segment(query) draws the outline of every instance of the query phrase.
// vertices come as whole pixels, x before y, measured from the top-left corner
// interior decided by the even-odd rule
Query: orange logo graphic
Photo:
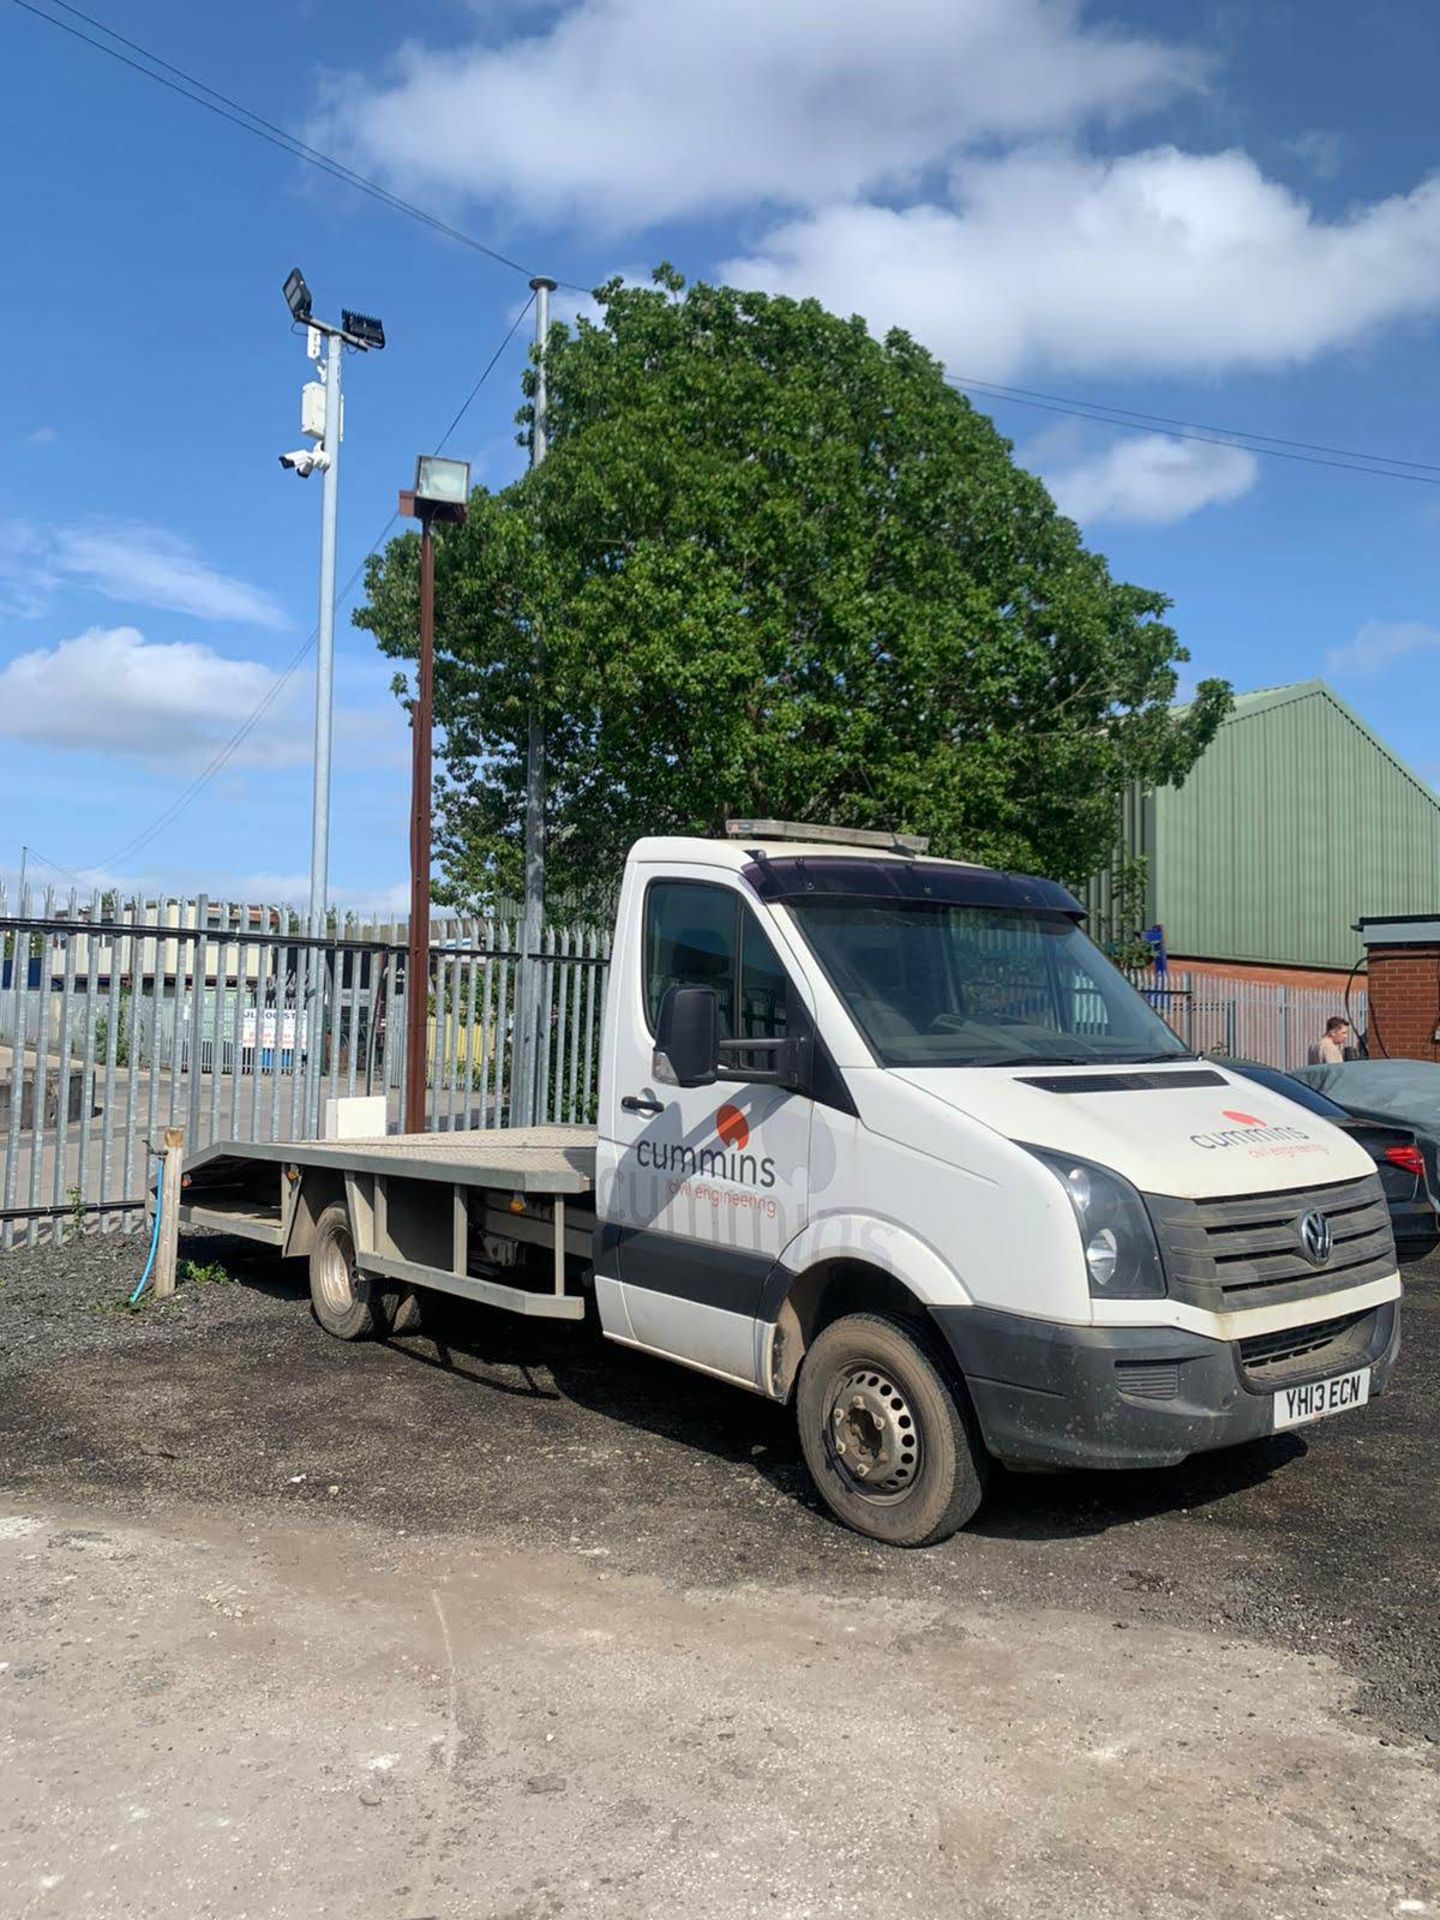
[[[744,1116],[734,1105],[726,1104],[717,1109],[716,1120],[717,1134],[724,1145],[736,1151],[743,1151],[749,1143],[749,1128]]]
[[[1260,1126],[1266,1124],[1256,1117],[1236,1110],[1222,1110],[1223,1117],[1238,1124],[1246,1126]]]

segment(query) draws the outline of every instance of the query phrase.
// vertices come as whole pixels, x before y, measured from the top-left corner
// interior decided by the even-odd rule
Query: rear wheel
[[[327,1332],[345,1341],[372,1337],[382,1325],[379,1283],[356,1272],[354,1243],[347,1209],[342,1201],[327,1206],[316,1223],[315,1236],[309,1258],[309,1280],[314,1317]]]
[[[424,1288],[406,1287],[395,1296],[389,1318],[389,1330],[392,1335],[399,1336],[418,1334],[426,1330],[427,1320],[431,1317],[428,1311],[428,1304],[432,1297]]]
[[[796,1399],[801,1446],[818,1490],[837,1517],[857,1531],[888,1544],[910,1547],[931,1545],[949,1537],[971,1519],[981,1504],[988,1459],[959,1388],[954,1387],[926,1341],[894,1320],[864,1313],[845,1316],[826,1327],[805,1353]]]

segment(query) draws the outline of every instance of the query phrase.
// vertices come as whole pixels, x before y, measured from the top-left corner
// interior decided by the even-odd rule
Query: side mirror
[[[692,986],[673,986],[666,990],[658,1014],[653,1071],[656,1080],[685,1087],[707,1086],[715,1082],[719,1053],[718,997],[711,988]]]

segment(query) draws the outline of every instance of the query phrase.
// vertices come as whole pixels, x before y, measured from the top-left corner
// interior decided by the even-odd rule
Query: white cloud
[[[1175,523],[1206,506],[1227,503],[1247,494],[1258,478],[1258,461],[1251,452],[1233,445],[1182,440],[1159,434],[1141,434],[1116,440],[1108,449],[1073,466],[1046,475],[1047,484],[1061,511],[1085,525],[1106,521],[1161,525]]]
[[[384,73],[334,81],[316,135],[407,190],[477,201],[503,214],[617,234],[676,219],[748,214],[759,243],[720,266],[725,278],[863,314],[876,331],[902,324],[963,375],[1002,380],[1028,368],[1121,375],[1282,368],[1367,339],[1387,324],[1440,311],[1440,176],[1328,220],[1240,151],[1200,154],[1162,147],[1097,159],[1083,153],[1085,134],[1100,121],[1114,128],[1205,84],[1211,64],[1196,50],[1098,22],[1079,0],[572,0],[499,14],[474,0],[454,46],[404,45]],[[1289,151],[1318,178],[1333,172],[1342,151],[1334,134],[1314,128],[1292,138]]]
[[[1440,630],[1418,621],[1392,621],[1372,620],[1364,623],[1348,643],[1328,650],[1325,657],[1325,671],[1341,676],[1376,674],[1400,659],[1418,652],[1440,649]]]
[[[736,283],[818,300],[842,312],[861,311],[876,330],[904,324],[962,375],[1001,379],[1028,365],[1123,373],[1282,367],[1359,340],[1382,324],[1440,308],[1440,177],[1329,223],[1239,151],[1199,157],[1166,147],[1103,162],[1044,148],[959,165],[951,178],[954,205],[839,205],[779,226],[751,256],[728,261],[722,273]]]
[[[76,583],[118,603],[183,613],[202,620],[247,624],[275,630],[290,624],[283,607],[268,591],[209,566],[188,542],[161,528],[141,523],[97,519],[59,527],[42,527],[23,521],[0,527],[0,582],[11,610],[29,616],[43,609],[59,585]]]
[[[603,323],[603,311],[591,294],[579,294],[572,290],[558,289],[550,299],[550,316],[552,323],[563,323],[574,331],[582,318],[596,325]],[[650,285],[649,276],[631,273],[623,276],[631,284]]]
[[[39,746],[119,756],[170,772],[191,770],[207,759],[275,687],[278,675],[261,661],[227,659],[202,643],[151,643],[134,627],[92,628],[51,648],[18,655],[0,670],[0,737]],[[243,743],[231,764],[273,767],[303,763],[311,750],[296,697],[302,689],[293,681]]]
[[[1062,134],[1154,105],[1201,80],[1205,64],[1189,50],[1085,23],[1077,0],[756,0],[577,0],[556,16],[502,39],[434,50],[408,42],[380,82],[352,76],[335,84],[314,129],[320,145],[339,149],[407,189],[439,189],[517,210],[531,220],[579,217],[615,230],[756,205],[814,206],[919,179],[976,144]]]
[[[284,609],[267,591],[207,566],[188,543],[156,527],[116,524],[61,530],[56,540],[55,565],[61,573],[85,583],[112,600],[188,614],[204,620],[237,622],[276,629],[288,624]]]
[[[25,879],[33,910],[37,910],[47,887],[53,886],[61,902],[74,885],[83,904],[92,891],[117,891],[123,899],[148,901],[193,900],[203,892],[213,906],[220,902],[260,906],[289,906],[303,911],[308,900],[309,876],[307,872],[255,871],[154,859],[153,848],[140,857],[140,863],[115,872],[100,867],[75,871],[51,867],[32,852]],[[333,909],[381,927],[390,919],[406,919],[411,901],[408,878],[395,881],[372,880],[355,886],[342,878],[331,880],[330,897]],[[13,911],[18,899],[19,865],[0,861],[0,893]]]
[[[42,424],[30,432],[25,438],[28,445],[39,448],[53,444],[58,437],[57,431],[53,426]]]
[[[1334,178],[1340,172],[1344,151],[1344,142],[1338,133],[1324,129],[1311,129],[1286,142],[1286,146],[1296,159],[1318,179],[1327,180]]]

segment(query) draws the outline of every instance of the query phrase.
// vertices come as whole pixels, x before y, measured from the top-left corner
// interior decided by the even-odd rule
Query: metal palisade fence
[[[11,902],[0,889],[0,1248],[71,1228],[132,1228],[143,1218],[151,1152],[166,1127],[183,1127],[188,1152],[220,1139],[299,1139],[321,1134],[330,1099],[361,1094],[384,1096],[390,1130],[399,1128],[404,1086],[406,934],[405,923],[338,913],[319,936],[289,907],[194,900],[124,900],[111,893],[30,894]],[[581,924],[547,928],[540,956],[545,1009],[536,1113],[511,1116],[510,1078],[519,924],[503,915],[439,917],[431,924],[426,1123],[433,1131],[486,1128],[526,1119],[585,1122],[595,1118],[601,1016],[609,959],[609,931]]]
[[[73,1228],[131,1228],[143,1218],[152,1152],[166,1127],[182,1126],[189,1152],[221,1139],[310,1139],[322,1133],[330,1099],[358,1094],[384,1096],[390,1130],[400,1127],[404,1085],[406,933],[404,922],[340,913],[316,936],[290,907],[193,900],[126,900],[112,893],[29,894],[11,903],[0,888],[0,1248]],[[543,1015],[535,1112],[512,1112],[512,1058],[520,927],[518,908],[489,917],[437,917],[431,927],[426,1126],[453,1132],[537,1120],[591,1122],[596,1113],[600,1032],[610,953],[610,931],[586,923],[549,927],[542,942]],[[1291,1067],[1302,1064],[1330,1014],[1347,1009],[1335,992],[1173,970],[1133,976],[1140,989],[1190,1048]],[[1365,1029],[1365,994],[1355,987],[1347,1011],[1357,1031]]]
[[[1265,981],[1238,980],[1171,968],[1162,976],[1149,971],[1129,976],[1144,995],[1185,1043],[1197,1052],[1251,1060],[1287,1070],[1306,1065],[1310,1047],[1322,1037],[1328,1017],[1339,1014],[1349,1019],[1356,1035],[1364,1034],[1368,1015],[1365,985],[1355,981],[1347,996],[1344,989],[1299,987]]]

